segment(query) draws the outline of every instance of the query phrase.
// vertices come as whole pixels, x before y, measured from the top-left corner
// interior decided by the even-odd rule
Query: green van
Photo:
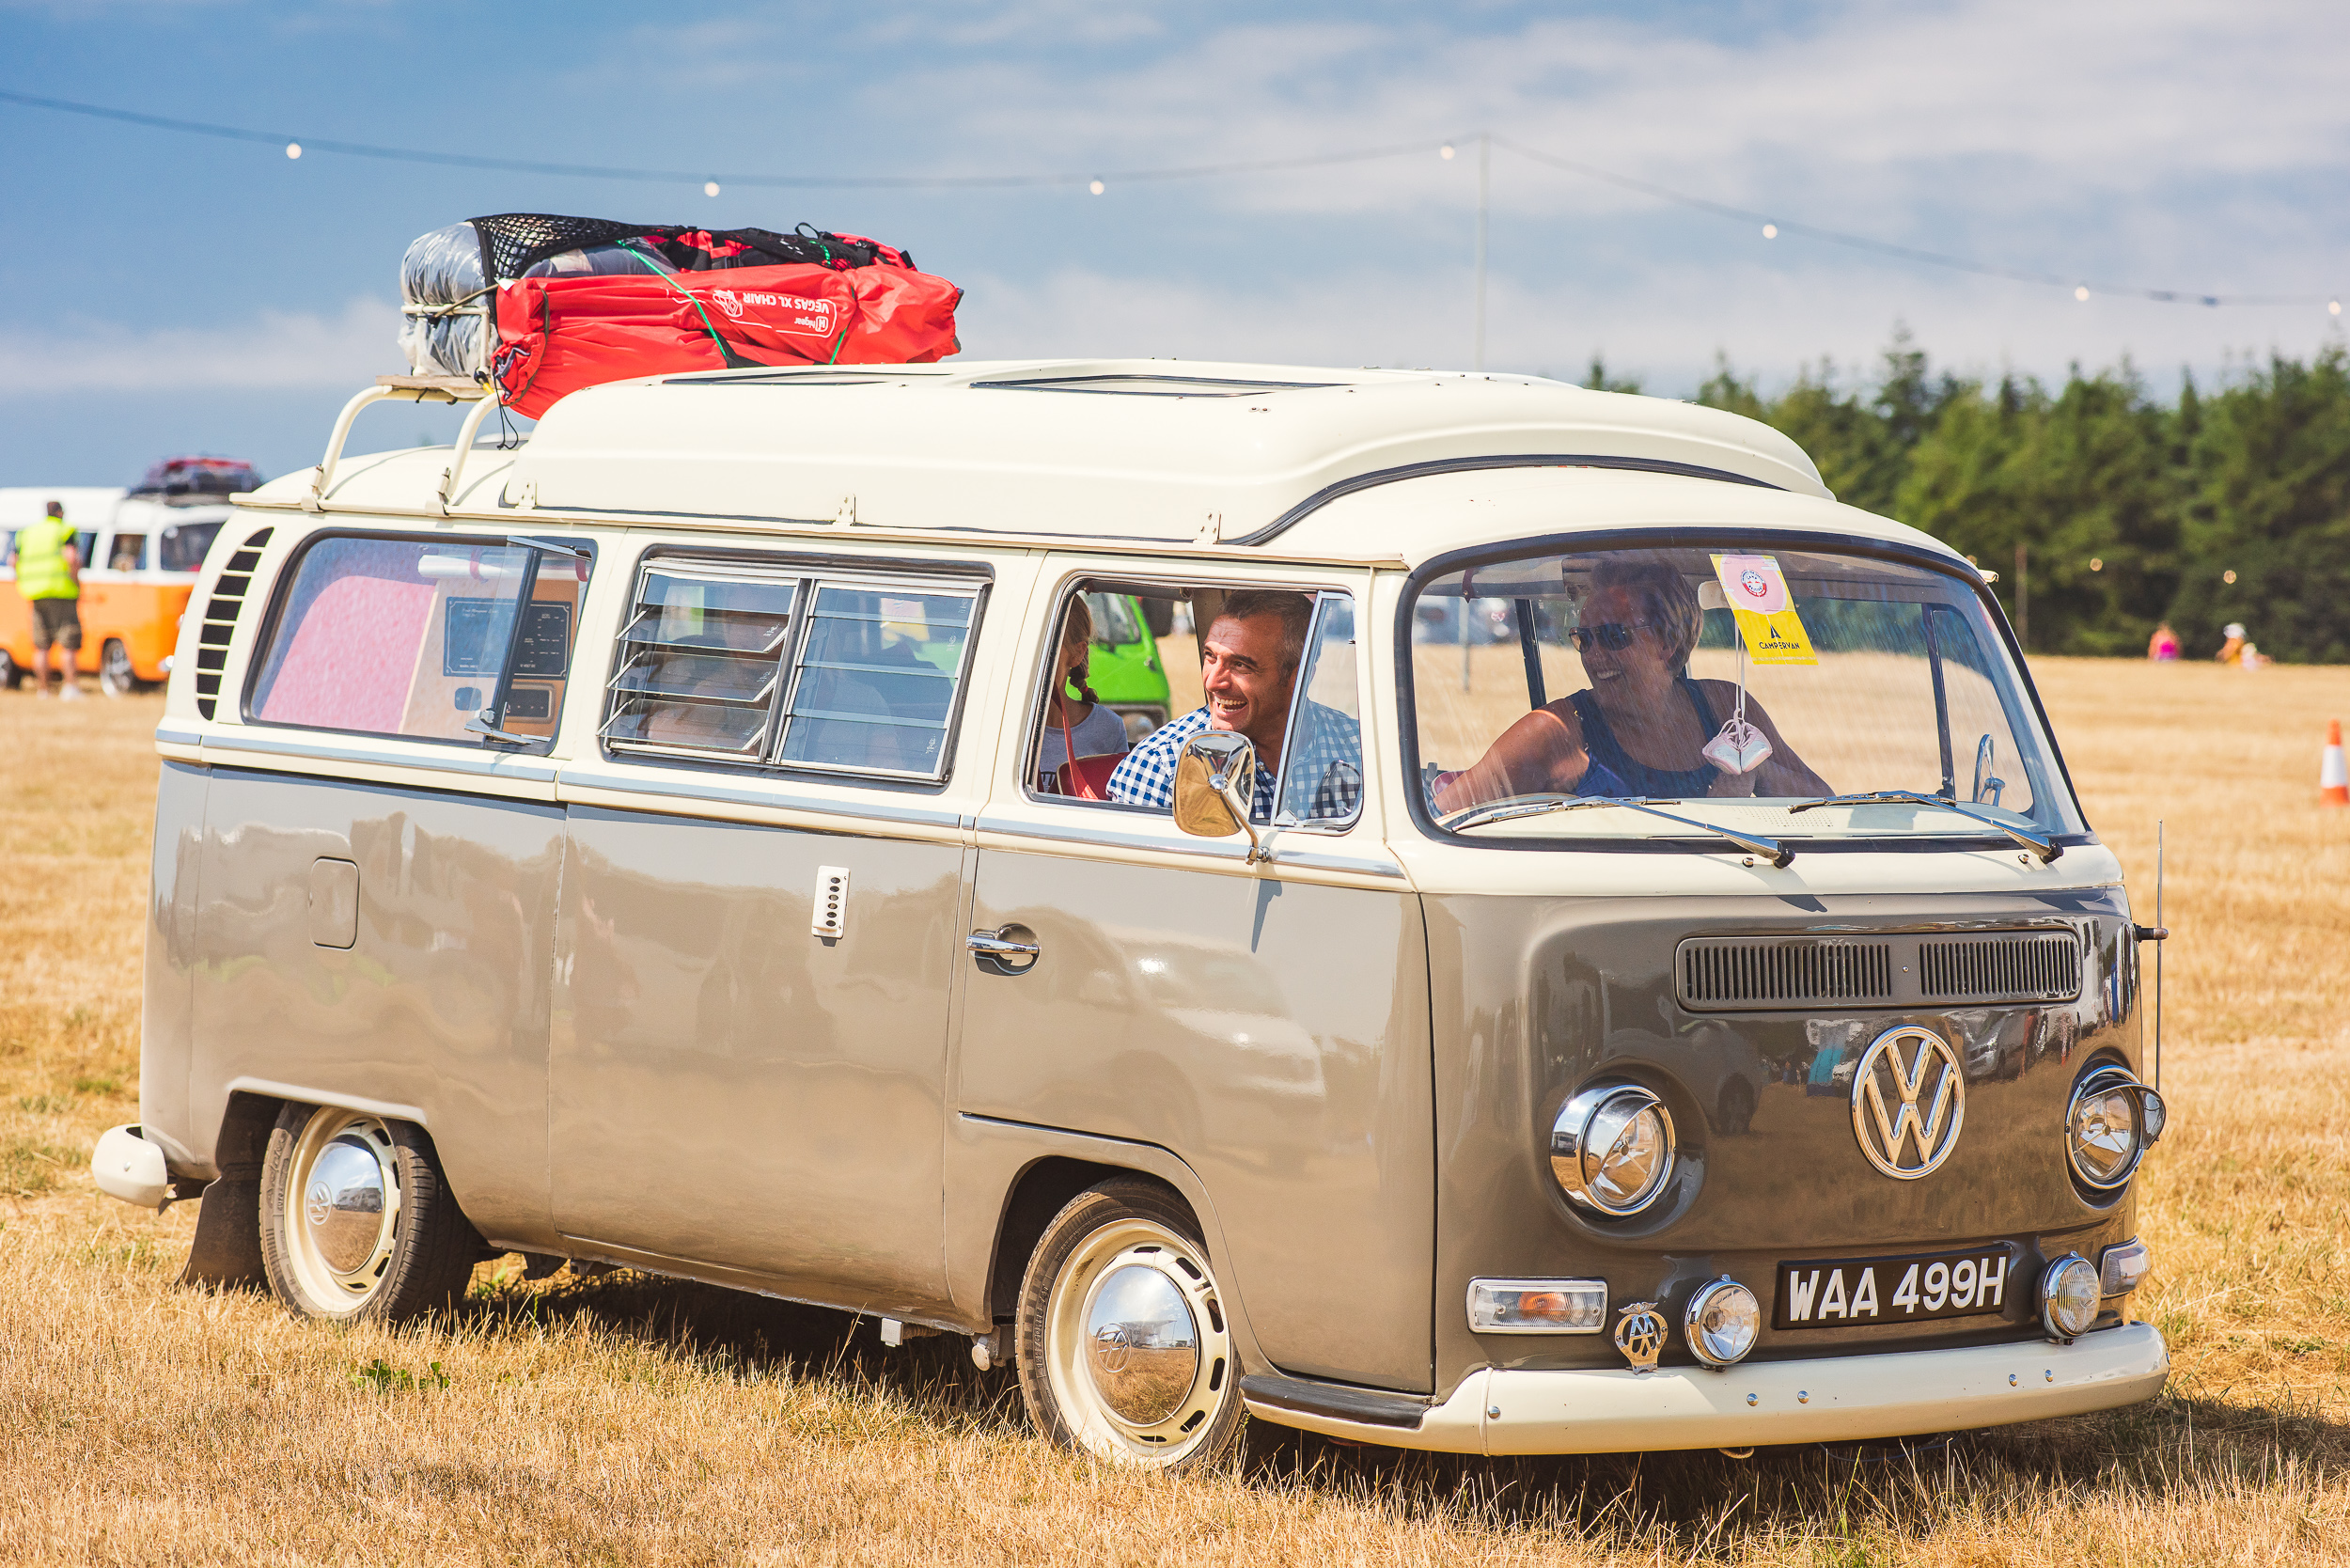
[[[1091,591],[1085,596],[1092,614],[1095,635],[1088,676],[1099,698],[1123,718],[1129,744],[1135,744],[1169,720],[1170,688],[1154,636],[1161,619],[1172,630],[1172,601],[1149,602],[1131,595]]]

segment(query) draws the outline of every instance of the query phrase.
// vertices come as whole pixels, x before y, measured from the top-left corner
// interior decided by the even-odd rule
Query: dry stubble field
[[[1355,1450],[1260,1425],[1229,1472],[1167,1482],[1054,1454],[1025,1435],[1010,1388],[973,1372],[956,1340],[889,1352],[845,1317],[625,1275],[525,1284],[512,1258],[483,1265],[457,1322],[405,1333],[297,1325],[261,1296],[196,1294],[170,1284],[193,1226],[186,1205],[156,1219],[97,1195],[85,1168],[97,1132],[136,1115],[136,996],[157,699],[63,706],[0,692],[0,1560],[18,1561],[1477,1562],[2261,1562],[2350,1560],[2350,814],[2312,804],[2322,719],[2350,710],[2350,672],[2046,661],[2035,666],[2095,826],[2120,851],[2150,918],[2155,819],[2170,821],[2169,1064],[2175,1123],[2143,1178],[2142,1226],[2156,1263],[2139,1308],[2170,1335],[2177,1372],[2150,1408],[1969,1435],[1940,1446],[1493,1464]]]

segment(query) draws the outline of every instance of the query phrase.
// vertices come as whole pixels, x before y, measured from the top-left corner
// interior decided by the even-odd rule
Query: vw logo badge
[[[1902,1181],[1921,1178],[1938,1168],[1955,1146],[1964,1119],[1964,1074],[1958,1053],[1937,1033],[1917,1026],[1903,1026],[1878,1036],[1862,1057],[1854,1074],[1851,1110],[1856,1137],[1864,1155],[1880,1172]]]
[[[1654,1302],[1637,1302],[1623,1306],[1613,1335],[1614,1344],[1626,1358],[1635,1374],[1653,1372],[1667,1337],[1667,1325]]]
[[[1104,1325],[1095,1331],[1096,1359],[1105,1372],[1121,1372],[1128,1369],[1133,1359],[1133,1343],[1124,1325],[1113,1324]]]
[[[335,1209],[333,1195],[325,1182],[321,1180],[313,1183],[306,1195],[305,1210],[307,1222],[314,1228],[325,1225]]]

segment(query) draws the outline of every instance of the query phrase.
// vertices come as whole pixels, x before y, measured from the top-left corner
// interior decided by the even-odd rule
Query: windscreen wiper
[[[1606,807],[1628,808],[1724,838],[1755,854],[1767,856],[1774,867],[1783,868],[1794,859],[1794,851],[1777,839],[1740,832],[1712,823],[1657,809],[1653,803],[1622,797],[1560,795],[1530,800],[1518,800],[1472,808],[1441,825],[1453,832],[1490,823],[1555,812]]]
[[[1892,790],[1833,796],[1803,802],[1787,808],[1790,815],[1823,806],[1899,803],[1914,804],[1952,812],[2002,832],[2019,845],[2037,853],[2044,864],[2057,859],[2063,851],[2053,838],[2037,835],[1940,796],[1911,791]]]

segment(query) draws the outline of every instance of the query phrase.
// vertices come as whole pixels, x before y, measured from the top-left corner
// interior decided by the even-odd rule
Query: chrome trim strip
[[[869,797],[853,800],[803,794],[778,788],[755,789],[739,786],[723,777],[697,775],[688,779],[652,778],[607,771],[592,763],[564,763],[556,778],[559,789],[566,786],[750,807],[826,814],[852,820],[861,818],[937,827],[958,828],[966,825],[965,814],[950,808],[898,805]]]
[[[1246,864],[1248,851],[1244,843],[1226,848],[1219,839],[1212,847],[1189,837],[1173,841],[1159,834],[1124,830],[1108,825],[1062,828],[1026,821],[1008,823],[982,815],[976,823],[977,831],[1051,842],[1141,850],[1204,860]],[[1282,839],[1299,828],[1271,831],[1272,855],[1268,862],[1277,870],[1283,866],[1385,876],[1402,880],[1406,875],[1401,865],[1393,860],[1282,848]]]
[[[429,756],[354,739],[307,741],[254,732],[241,727],[231,734],[216,729],[202,735],[200,743],[206,751],[289,756],[332,761],[349,761],[478,776],[494,776],[531,782],[555,782],[558,765],[542,757],[447,746],[429,742],[411,743],[432,747]]]
[[[156,726],[154,738],[158,744],[171,744],[192,745],[201,745],[204,734],[201,729],[166,717]]]

